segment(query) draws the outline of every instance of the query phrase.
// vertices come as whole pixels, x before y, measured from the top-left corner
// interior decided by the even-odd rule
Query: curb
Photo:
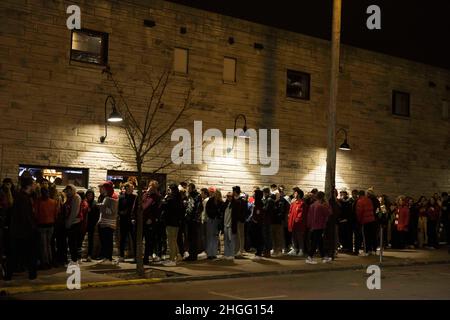
[[[244,272],[232,274],[209,275],[203,276],[177,276],[166,278],[133,279],[129,280],[105,281],[82,283],[81,289],[114,287],[120,286],[141,285],[159,283],[170,283],[194,281],[199,281],[244,278],[259,277],[263,277],[279,275],[288,275],[314,273],[318,273],[328,271],[344,271],[365,269],[370,265],[366,264],[358,264],[349,266],[316,268],[306,269],[299,269],[275,271],[255,272]],[[9,295],[40,292],[45,291],[53,291],[68,290],[66,284],[44,285],[18,287],[8,287],[0,289],[0,297],[4,297]],[[383,268],[404,267],[426,265],[450,264],[450,259],[427,262],[428,261],[406,261],[397,263],[375,264]]]

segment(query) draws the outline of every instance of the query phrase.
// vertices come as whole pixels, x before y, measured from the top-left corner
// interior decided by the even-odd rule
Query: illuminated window
[[[173,69],[174,67],[174,72],[178,73],[187,74],[188,72],[188,49],[180,48],[175,48],[174,51],[174,64]]]
[[[291,70],[287,70],[286,96],[290,98],[309,100],[310,98],[310,75],[307,73],[296,71]]]
[[[223,81],[226,82],[236,82],[236,64],[237,60],[235,58],[225,57],[224,58],[223,77]]]
[[[38,183],[43,179],[47,179],[50,183],[54,183],[58,186],[64,186],[68,184],[72,184],[78,187],[84,188],[88,188],[89,174],[89,169],[83,168],[59,167],[48,166],[28,165],[19,165],[19,178],[27,171]]]
[[[392,98],[392,113],[395,115],[407,117],[411,116],[410,115],[410,97],[409,93],[402,92],[394,90],[393,89]]]
[[[108,34],[84,29],[80,30],[72,30],[71,49],[71,60],[76,61],[89,63],[101,65],[107,65],[108,43]]]

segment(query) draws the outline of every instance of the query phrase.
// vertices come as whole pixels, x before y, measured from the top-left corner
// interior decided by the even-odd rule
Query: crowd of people
[[[137,236],[136,231],[138,212],[142,209],[143,222],[144,264],[161,263],[166,266],[175,266],[180,261],[194,261],[203,258],[213,260],[222,257],[226,260],[248,257],[256,260],[284,255],[304,257],[307,264],[316,264],[315,255],[319,255],[323,263],[330,263],[340,253],[359,255],[375,255],[377,250],[387,248],[426,248],[431,250],[439,247],[439,239],[445,235],[445,240],[450,246],[449,199],[447,193],[435,194],[428,199],[423,196],[416,201],[410,197],[400,196],[393,202],[384,195],[377,196],[373,189],[334,192],[328,200],[324,192],[314,189],[305,194],[299,187],[294,187],[290,193],[284,186],[256,187],[251,195],[245,194],[238,185],[225,194],[215,187],[203,188],[198,191],[193,183],[169,184],[166,194],[161,194],[158,182],[151,180],[143,195],[141,203],[137,203],[136,182],[131,180],[123,184],[117,193],[111,180],[100,184],[97,199],[95,190],[79,191],[72,185],[67,185],[61,193],[55,185],[44,179],[37,181],[25,173],[19,179],[20,187],[16,189],[11,179],[4,179],[0,191],[0,254],[4,280],[11,280],[13,273],[27,270],[31,280],[37,278],[37,270],[65,266],[95,259],[107,263],[132,262],[136,261]],[[119,257],[113,260],[115,247]]]

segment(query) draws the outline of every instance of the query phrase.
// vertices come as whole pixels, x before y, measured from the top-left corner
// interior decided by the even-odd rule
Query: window
[[[235,58],[225,57],[224,58],[223,77],[223,81],[226,83],[232,83],[236,82],[236,64],[237,60]]]
[[[286,92],[286,96],[290,98],[309,100],[310,98],[310,74],[302,72],[290,70],[287,70],[287,79]]]
[[[43,179],[47,179],[49,182],[54,183],[58,186],[64,186],[68,184],[72,184],[78,187],[84,188],[88,188],[89,173],[89,169],[82,168],[60,167],[47,166],[27,165],[19,165],[19,178],[27,171],[38,183]]]
[[[107,173],[107,180],[112,181],[116,189],[120,189],[121,184],[129,181],[137,181],[137,172],[128,171],[124,171],[108,170]],[[165,192],[166,188],[166,174],[162,174],[154,173],[156,174],[147,173],[143,173],[144,190],[147,189],[148,183],[152,180],[156,180],[159,184],[159,189],[161,193]]]
[[[174,51],[174,72],[178,73],[187,74],[188,72],[188,49],[179,48],[175,48]]]
[[[84,29],[80,30],[72,30],[71,47],[71,54],[70,58],[72,61],[76,61],[95,64],[102,65],[107,65],[108,43],[108,34]]]
[[[407,117],[411,116],[410,115],[410,97],[409,93],[402,92],[393,90],[392,99],[392,113],[395,115]]]

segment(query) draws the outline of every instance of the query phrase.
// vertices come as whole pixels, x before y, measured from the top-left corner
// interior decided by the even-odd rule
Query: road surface
[[[217,299],[224,300],[249,300],[272,299],[300,300],[311,299],[445,299],[450,299],[450,265],[446,264],[414,266],[382,269],[381,290],[369,290],[366,285],[368,274],[363,270],[323,272],[304,274],[215,280],[198,281],[174,283],[161,283],[145,285],[87,289],[70,291],[39,292],[30,294],[23,294],[12,296],[13,299],[150,299],[178,300],[176,299],[205,300]]]

